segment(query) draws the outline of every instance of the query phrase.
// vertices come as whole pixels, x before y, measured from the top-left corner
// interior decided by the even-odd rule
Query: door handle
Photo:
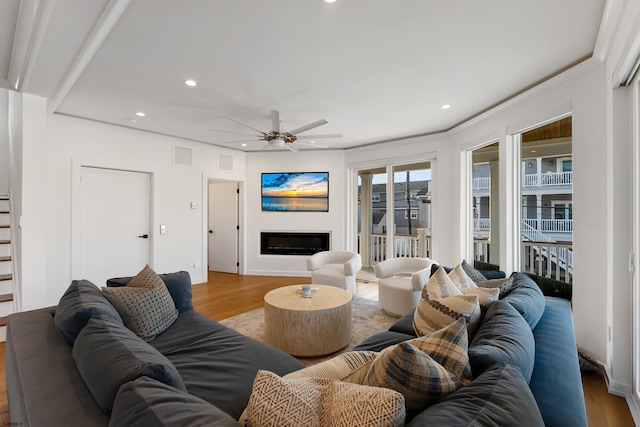
[[[209,234],[213,234],[213,230],[209,230],[209,232],[208,230]]]
[[[139,237],[137,238],[148,239],[149,235],[148,234],[144,234],[136,237]]]

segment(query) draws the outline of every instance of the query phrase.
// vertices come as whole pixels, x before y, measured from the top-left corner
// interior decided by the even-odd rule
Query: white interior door
[[[238,274],[238,182],[210,181],[208,189],[208,237],[208,263],[210,271],[224,272]]]
[[[150,207],[150,194],[151,180],[149,174],[134,172],[86,167],[81,168],[81,240],[81,278],[89,280],[99,286],[104,286],[108,278],[136,275],[149,261]]]

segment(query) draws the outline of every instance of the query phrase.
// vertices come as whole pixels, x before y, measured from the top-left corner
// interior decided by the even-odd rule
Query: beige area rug
[[[315,358],[299,358],[306,365],[311,365],[330,358],[349,350],[357,345],[370,336],[378,332],[386,330],[398,319],[387,314],[379,308],[377,301],[353,296],[352,302],[352,338],[350,344],[342,350],[326,356]],[[225,325],[257,340],[264,341],[264,309],[260,308],[255,310],[222,320],[219,322]]]

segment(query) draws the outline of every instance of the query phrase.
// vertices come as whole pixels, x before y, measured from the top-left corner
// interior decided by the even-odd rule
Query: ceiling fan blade
[[[292,145],[294,144],[290,143],[286,143],[285,142],[284,147],[293,152],[297,152],[300,150],[296,147]]]
[[[328,146],[318,144],[314,143],[306,142],[298,140],[294,143],[297,145],[304,145],[305,147],[322,148],[328,148]]]
[[[252,134],[243,133],[228,131],[213,129],[208,129],[209,131],[221,133],[225,133],[238,135],[247,136],[256,136]]]
[[[264,147],[259,150],[262,151],[269,149],[267,148],[270,148],[271,144],[269,143],[267,143]]]
[[[343,134],[324,134],[320,135],[308,135],[300,136],[298,139],[302,138],[307,139],[312,139],[331,138],[342,138]]]
[[[252,142],[256,142],[265,141],[261,139],[249,139],[251,140],[247,140],[231,141],[227,141],[223,143],[241,143]]]
[[[326,120],[322,119],[306,125],[287,132],[288,133],[292,135],[296,135],[298,134],[314,128],[328,123]]]
[[[271,110],[271,112],[272,130],[277,133],[280,133],[280,121],[279,112],[275,110]]]
[[[248,124],[236,119],[231,117],[224,114],[221,114],[221,116],[233,121],[242,125],[250,128],[257,131],[258,132],[263,135],[266,135],[266,133]]]

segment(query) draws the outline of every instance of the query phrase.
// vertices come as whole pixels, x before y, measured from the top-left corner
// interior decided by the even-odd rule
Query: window
[[[380,202],[380,194],[378,193],[373,193],[372,196],[372,201],[375,202]]]

